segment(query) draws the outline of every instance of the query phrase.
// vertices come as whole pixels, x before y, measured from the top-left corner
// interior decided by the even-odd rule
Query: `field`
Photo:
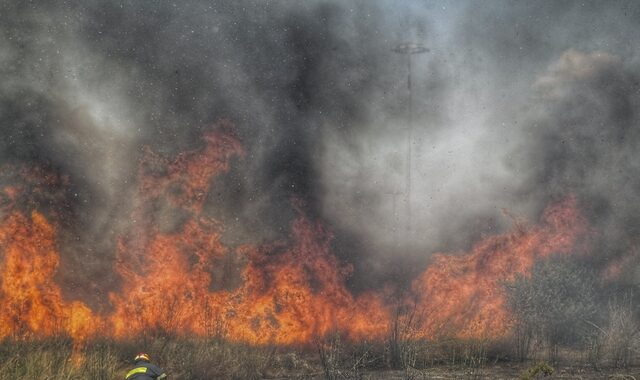
[[[314,346],[298,347],[251,346],[233,343],[219,339],[192,339],[142,338],[128,342],[102,341],[87,342],[83,347],[75,347],[71,340],[63,338],[13,341],[6,340],[0,344],[0,380],[39,379],[55,380],[92,379],[97,380],[122,379],[131,365],[131,358],[142,349],[150,353],[154,361],[166,370],[170,379],[381,379],[530,379],[541,378],[574,379],[640,379],[640,368],[630,363],[622,367],[605,361],[594,363],[588,352],[565,351],[559,352],[555,363],[549,364],[541,357],[532,356],[529,360],[517,361],[509,357],[508,347],[502,344],[473,341],[445,340],[437,342],[415,342],[403,345],[395,353],[390,344],[344,344],[336,336],[316,342]]]

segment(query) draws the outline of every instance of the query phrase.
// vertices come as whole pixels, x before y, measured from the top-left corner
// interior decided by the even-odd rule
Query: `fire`
[[[228,170],[231,157],[244,154],[240,141],[234,136],[231,124],[227,121],[222,121],[215,132],[205,134],[203,138],[205,145],[202,150],[185,152],[181,153],[172,161],[157,155],[147,147],[145,151],[146,155],[140,165],[139,176],[140,183],[139,192],[141,197],[147,201],[163,197],[176,206],[189,210],[196,214],[200,213],[210,186],[211,180],[216,174]]]
[[[354,297],[345,286],[345,280],[353,268],[340,265],[330,251],[329,245],[331,236],[323,227],[312,223],[301,216],[293,223],[292,244],[284,252],[274,255],[272,249],[255,250],[250,253],[250,263],[244,273],[245,283],[235,294],[241,301],[237,315],[242,316],[240,325],[232,326],[232,330],[254,342],[304,343],[333,331],[344,331],[351,339],[378,338],[386,331],[388,314],[380,298],[372,294]]]
[[[34,211],[28,216],[15,212],[8,216],[0,226],[0,244],[3,248],[2,273],[0,295],[0,337],[13,336],[13,337],[48,336],[64,333],[79,341],[83,340],[90,335],[97,322],[91,310],[80,302],[64,302],[60,289],[55,283],[53,279],[59,260],[55,245],[55,229],[42,214]]]
[[[0,337],[48,336],[63,333],[81,342],[95,334],[124,338],[140,334],[159,333],[180,336],[223,336],[228,339],[256,344],[304,344],[337,330],[352,340],[384,340],[398,322],[398,305],[403,306],[402,323],[410,323],[415,338],[432,338],[444,332],[461,337],[496,336],[508,331],[510,317],[504,306],[503,282],[518,273],[526,273],[539,258],[555,253],[570,254],[586,226],[578,211],[576,199],[570,198],[548,208],[537,226],[518,225],[514,232],[482,239],[469,253],[435,255],[431,265],[414,281],[409,296],[390,303],[387,290],[354,295],[346,284],[354,268],[337,260],[331,251],[332,234],[327,228],[305,216],[301,202],[293,201],[298,214],[287,240],[255,247],[247,245],[233,250],[221,242],[223,227],[203,210],[213,178],[230,169],[233,158],[244,156],[244,150],[227,123],[203,137],[203,148],[183,153],[172,159],[160,156],[147,149],[138,169],[139,178],[129,233],[118,238],[114,270],[122,285],[108,294],[112,312],[97,316],[82,302],[65,300],[54,279],[59,263],[54,212],[47,217],[37,209],[38,202],[25,202],[23,198],[43,196],[48,186],[63,186],[66,182],[37,169],[21,174],[21,183],[3,186],[0,198]],[[241,265],[238,284],[222,288],[213,286],[221,282],[213,269],[229,256]],[[161,229],[156,210],[170,210],[165,215],[180,215],[180,222]]]
[[[229,169],[229,158],[243,153],[238,140],[231,135],[218,132],[205,136],[206,146],[201,150],[182,154],[171,163],[150,153],[141,166],[140,204],[133,214],[141,230],[119,243],[117,270],[124,280],[122,294],[112,293],[110,298],[116,309],[111,320],[115,335],[119,337],[151,330],[157,330],[174,334],[193,334],[204,335],[224,331],[226,338],[257,343],[271,343],[286,344],[310,342],[314,337],[342,328],[353,338],[383,333],[387,318],[382,302],[372,295],[357,297],[351,295],[344,283],[352,268],[340,265],[330,251],[331,234],[319,225],[315,225],[301,215],[294,223],[289,244],[278,243],[263,247],[244,247],[232,254],[245,256],[248,262],[242,273],[242,284],[234,290],[209,291],[214,278],[208,269],[230,252],[220,241],[220,232],[217,223],[202,213],[204,196],[213,177]],[[189,220],[176,232],[163,234],[155,230],[147,212],[150,203],[156,204],[164,199],[181,212],[190,214]]]
[[[508,332],[510,317],[505,307],[504,282],[513,279],[516,274],[527,273],[534,264],[537,259],[554,254],[570,254],[578,239],[585,231],[585,223],[577,209],[577,201],[573,196],[564,201],[549,207],[544,211],[540,225],[529,227],[520,225],[511,233],[486,238],[475,245],[469,253],[456,255],[435,255],[433,262],[430,266],[413,284],[413,289],[418,298],[418,305],[423,314],[423,322],[419,331],[425,336],[432,337],[441,334],[450,334],[460,337],[498,337]]]

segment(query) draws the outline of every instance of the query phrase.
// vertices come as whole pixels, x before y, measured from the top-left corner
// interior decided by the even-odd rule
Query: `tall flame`
[[[410,294],[396,302],[388,302],[387,289],[356,295],[350,292],[346,283],[354,268],[339,261],[331,252],[332,233],[322,225],[307,218],[297,200],[293,202],[298,212],[287,241],[230,249],[221,242],[222,226],[203,211],[213,178],[229,169],[233,158],[245,154],[240,143],[225,122],[223,127],[204,136],[202,149],[182,153],[172,160],[159,156],[147,149],[139,169],[139,185],[131,216],[131,231],[118,239],[114,268],[122,284],[108,295],[113,312],[97,316],[82,302],[65,300],[54,278],[59,262],[55,225],[36,208],[27,214],[19,205],[20,194],[43,192],[41,188],[12,184],[4,187],[0,199],[0,337],[48,336],[64,332],[80,342],[97,333],[120,338],[150,332],[177,335],[222,335],[229,339],[253,343],[297,344],[310,342],[333,331],[340,331],[350,339],[385,339],[396,324],[398,305],[409,306],[412,311],[401,316],[406,324],[411,319],[413,336],[430,338],[446,332],[460,337],[497,336],[508,331],[510,317],[504,305],[503,282],[518,273],[526,273],[539,258],[555,253],[569,254],[585,229],[585,223],[577,210],[577,200],[571,197],[547,208],[538,226],[517,225],[515,232],[484,238],[467,253],[434,255],[431,265],[413,282]],[[242,265],[237,285],[224,287],[216,286],[222,280],[215,270],[229,256]],[[166,229],[160,228],[155,211],[159,207],[181,216],[183,222]],[[22,180],[45,175],[37,169]]]
[[[586,224],[577,210],[577,200],[572,196],[563,201],[549,207],[544,211],[540,225],[530,227],[517,224],[515,231],[501,235],[488,237],[476,244],[469,253],[456,255],[435,255],[432,264],[421,276],[413,282],[413,291],[417,295],[419,307],[424,313],[421,334],[432,336],[440,334],[450,334],[460,337],[494,337],[502,335],[508,330],[510,317],[505,306],[504,282],[513,279],[516,274],[528,273],[537,259],[554,254],[570,254],[578,239],[585,231]]]
[[[2,271],[0,297],[0,337],[11,336],[15,337],[48,336],[65,333],[77,340],[84,340],[93,330],[97,321],[90,309],[79,301],[69,302],[64,301],[60,289],[53,280],[59,261],[59,257],[55,249],[55,229],[42,214],[34,211],[28,216],[15,212],[8,216],[0,226],[0,245],[3,249]]]

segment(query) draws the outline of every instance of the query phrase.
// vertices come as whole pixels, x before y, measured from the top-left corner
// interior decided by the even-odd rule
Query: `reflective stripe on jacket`
[[[163,370],[159,367],[153,364],[143,361],[139,361],[135,363],[136,367],[129,371],[126,375],[125,380],[156,380],[165,379],[166,375]]]

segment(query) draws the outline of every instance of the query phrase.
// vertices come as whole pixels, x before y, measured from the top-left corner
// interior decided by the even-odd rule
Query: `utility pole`
[[[398,196],[402,196],[406,194],[403,192],[395,190],[393,191],[389,191],[384,193],[392,197],[392,206],[393,228],[392,232],[393,236],[393,249],[397,251],[398,245],[398,224],[397,200]]]
[[[407,56],[407,64],[408,74],[407,81],[408,103],[408,113],[407,140],[405,164],[405,191],[406,215],[406,234],[408,239],[412,238],[412,187],[412,160],[414,119],[413,112],[412,73],[412,56],[426,53],[430,50],[419,43],[401,43],[394,48],[393,52]]]

